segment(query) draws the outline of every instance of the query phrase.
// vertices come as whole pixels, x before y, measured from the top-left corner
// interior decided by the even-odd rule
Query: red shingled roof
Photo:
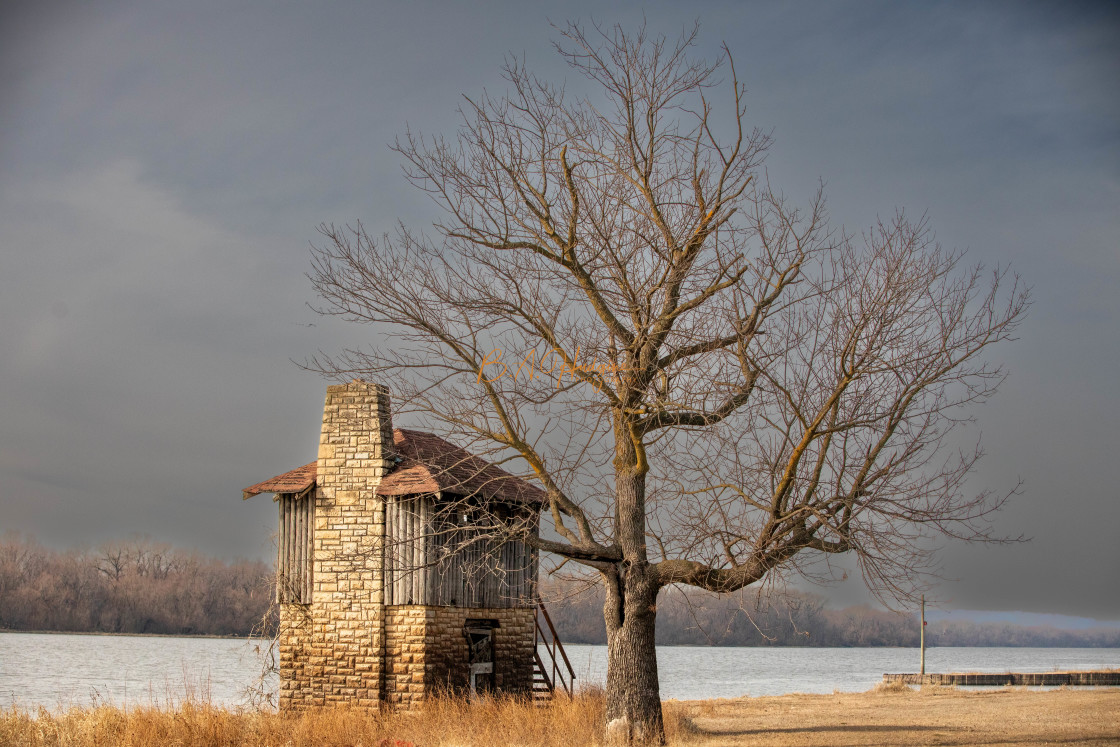
[[[300,493],[315,484],[317,468],[317,462],[312,462],[308,464],[247,488],[243,490],[243,499],[247,499],[258,494],[267,492],[276,493]]]
[[[478,494],[491,499],[519,503],[542,503],[545,497],[542,491],[496,466],[432,434],[413,430],[394,429],[394,449],[401,460],[381,482],[377,490],[378,495],[401,495],[442,492],[470,495]],[[301,492],[315,483],[317,461],[245,489],[243,495],[244,499],[265,492],[282,493]]]

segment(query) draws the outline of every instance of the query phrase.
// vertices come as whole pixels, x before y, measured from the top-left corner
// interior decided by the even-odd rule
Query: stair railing
[[[534,654],[539,671],[545,680],[550,692],[554,692],[559,684],[569,697],[573,694],[575,673],[544,604],[538,596],[537,601],[537,612],[535,617]],[[542,644],[548,656],[548,665],[543,661],[540,653]],[[541,624],[542,617],[549,633],[545,636],[545,629]],[[560,666],[561,659],[564,666]]]

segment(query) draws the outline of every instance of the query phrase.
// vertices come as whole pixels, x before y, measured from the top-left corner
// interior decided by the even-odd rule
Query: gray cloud
[[[273,508],[266,499],[241,504],[238,489],[312,458],[324,383],[290,364],[316,351],[371,340],[370,331],[315,317],[305,273],[317,223],[362,220],[378,230],[430,216],[430,204],[405,186],[388,143],[409,124],[429,132],[452,132],[461,94],[504,88],[497,70],[506,51],[524,55],[547,78],[568,75],[549,47],[551,6],[514,3],[445,7],[434,4],[165,4],[160,3],[7,5],[0,30],[0,400],[0,528],[33,532],[52,544],[94,543],[135,531],[229,555],[267,555]],[[701,9],[703,54],[714,56],[725,39],[750,90],[751,117],[777,136],[768,171],[794,196],[807,196],[820,177],[827,181],[834,220],[856,230],[899,206],[928,214],[941,240],[990,265],[1013,264],[1035,288],[1036,303],[1018,343],[1000,352],[1012,375],[998,398],[975,413],[989,454],[973,484],[1000,489],[1023,477],[1027,491],[1000,516],[1001,528],[1035,537],[1028,545],[946,548],[942,597],[952,606],[1120,618],[1120,602],[1107,589],[1120,570],[1114,535],[1120,508],[1111,462],[1120,407],[1113,384],[1120,359],[1120,96],[1120,25],[1116,11],[1094,5],[945,3],[929,7],[868,2],[787,6],[779,3],[715,4]],[[633,24],[644,14],[655,29],[673,33],[693,15],[665,2],[618,10],[587,3],[564,9],[564,16]],[[838,600],[860,598],[859,585],[850,579],[832,592]]]

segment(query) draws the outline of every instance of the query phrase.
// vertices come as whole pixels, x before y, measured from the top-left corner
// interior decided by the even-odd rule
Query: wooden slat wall
[[[432,510],[434,501],[433,496],[407,496],[388,500],[386,506],[386,578],[385,597],[388,604],[431,604],[426,600],[432,596],[432,572],[429,552]]]
[[[397,605],[417,604],[447,606],[501,608],[530,605],[534,600],[538,553],[522,541],[498,543],[490,538],[472,537],[472,527],[457,525],[455,512],[437,513],[435,495],[391,497],[386,503],[386,603]]]
[[[310,604],[312,592],[312,577],[313,499],[311,495],[300,497],[294,494],[279,494],[280,527],[278,541],[278,583],[277,594],[279,602]]]

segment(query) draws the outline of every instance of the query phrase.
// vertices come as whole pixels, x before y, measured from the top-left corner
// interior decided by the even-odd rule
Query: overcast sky
[[[389,144],[408,124],[429,133],[453,132],[460,95],[504,88],[498,72],[505,53],[521,55],[546,78],[569,76],[552,49],[550,19],[638,24],[674,35],[697,15],[703,27],[699,53],[713,57],[725,41],[749,90],[751,123],[775,131],[769,176],[795,199],[808,197],[818,179],[826,181],[833,221],[855,231],[899,207],[928,215],[940,241],[990,265],[1012,265],[1033,288],[1035,301],[1018,342],[996,352],[1012,373],[997,398],[976,412],[988,453],[973,486],[1007,489],[1022,477],[1026,490],[998,519],[1004,532],[1034,537],[1024,546],[945,547],[944,607],[1057,613],[1120,620],[1120,492],[1115,474],[1120,442],[1120,12],[1104,3],[724,3],[664,4],[151,2],[133,3],[6,2],[0,11],[0,529],[26,532],[55,547],[96,544],[137,533],[227,556],[267,557],[276,515],[267,495],[243,504],[239,489],[315,458],[325,382],[289,361],[369,340],[368,330],[318,318],[310,309],[309,247],[319,223],[361,220],[375,232],[432,215],[426,200],[408,189]],[[832,595],[841,601],[860,597],[851,581]]]

